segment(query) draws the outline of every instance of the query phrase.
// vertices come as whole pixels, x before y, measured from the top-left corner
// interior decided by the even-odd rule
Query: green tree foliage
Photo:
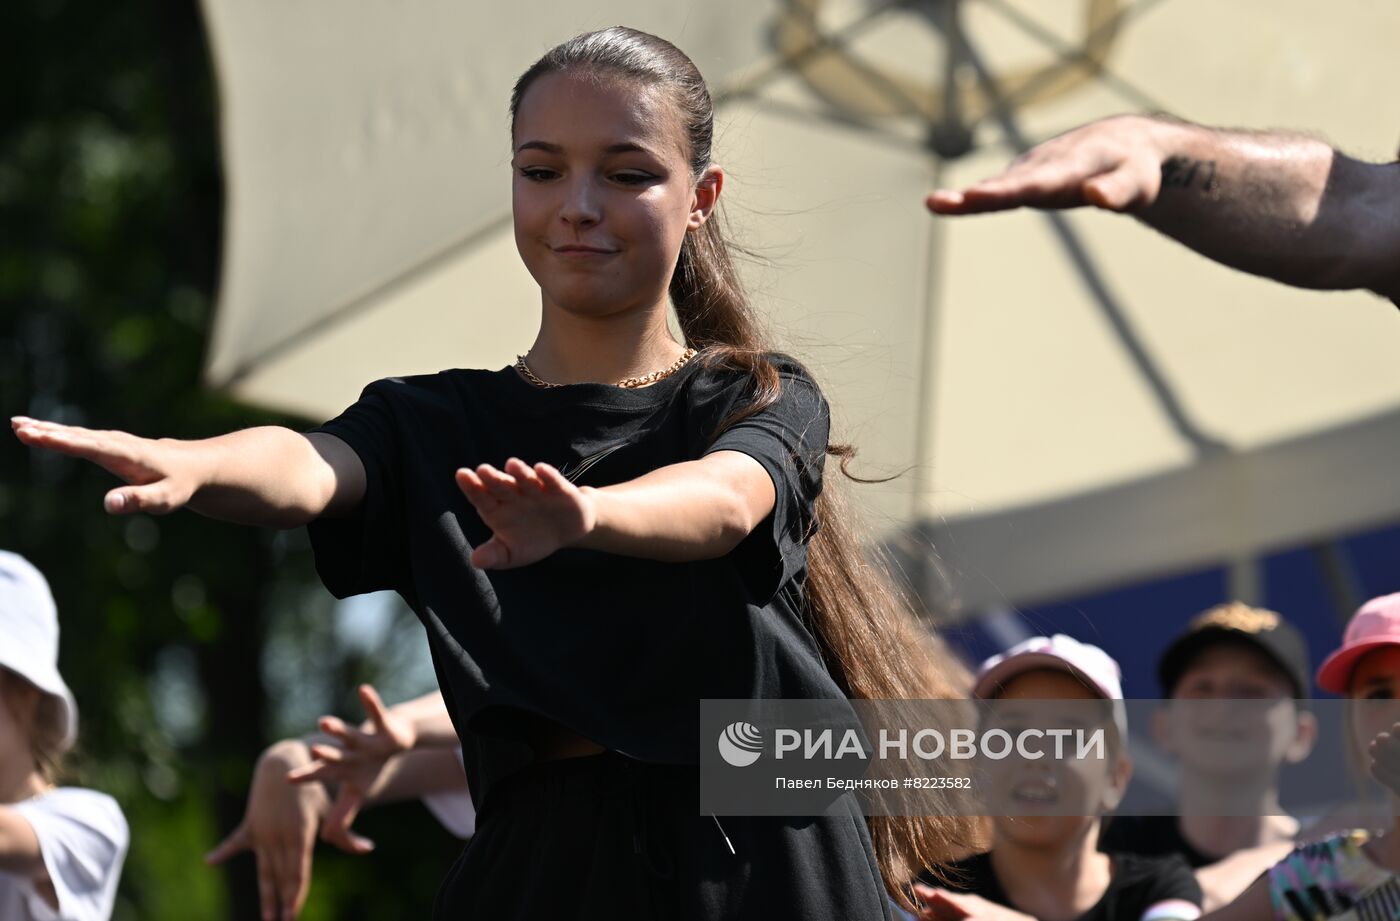
[[[217,281],[222,209],[214,90],[203,28],[195,3],[10,0],[0,10],[0,411],[142,434],[195,438],[256,424],[298,424],[241,407],[201,388],[200,375]],[[252,860],[243,858],[226,871],[204,868],[201,856],[240,816],[253,761],[280,726],[278,702],[267,698],[265,658],[278,623],[324,631],[332,603],[314,577],[303,532],[275,533],[216,524],[186,512],[163,518],[106,516],[100,503],[113,478],[90,466],[30,451],[12,439],[0,446],[0,546],[26,554],[49,576],[59,605],[63,634],[61,666],[81,705],[83,738],[69,768],[74,779],[117,796],[134,831],[117,917],[122,919],[257,918]],[[458,846],[418,807],[404,805],[361,820],[380,847],[369,859],[320,850],[308,918],[424,918]],[[375,660],[322,654],[306,664],[306,682],[351,716],[353,682],[383,678]],[[421,644],[416,627],[399,618],[397,630]]]

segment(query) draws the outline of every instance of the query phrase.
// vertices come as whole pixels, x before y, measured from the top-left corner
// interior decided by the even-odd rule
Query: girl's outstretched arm
[[[493,533],[492,539],[473,550],[472,564],[482,569],[513,568],[541,560],[564,546],[584,547],[624,555],[675,562],[721,557],[733,549],[772,511],[776,498],[774,483],[760,462],[739,451],[718,450],[698,460],[667,465],[628,482],[600,488],[575,486],[548,464],[529,465],[512,457],[501,471],[489,465],[457,471],[457,483]]]
[[[349,513],[358,505],[365,492],[365,473],[357,454],[339,439],[327,434],[303,435],[283,427],[259,427],[201,440],[147,439],[118,431],[100,431],[14,416],[11,421],[16,436],[25,444],[84,459],[104,468],[129,484],[109,491],[104,502],[107,511],[116,515],[138,512],[165,514],[185,506],[210,517],[239,523],[287,528],[299,526],[320,516]]]

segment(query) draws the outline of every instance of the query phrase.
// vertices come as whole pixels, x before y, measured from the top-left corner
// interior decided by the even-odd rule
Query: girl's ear
[[[1126,740],[1122,741],[1124,749],[1120,751],[1114,763],[1111,767],[1109,777],[1110,785],[1104,792],[1103,811],[1110,812],[1116,809],[1121,802],[1127,790],[1132,775],[1133,767],[1132,761],[1126,750]]]
[[[718,203],[724,182],[724,169],[717,165],[710,165],[697,182],[692,198],[692,205],[687,224],[687,231],[699,230],[710,217]]]
[[[1317,739],[1318,733],[1318,723],[1315,715],[1310,711],[1302,711],[1297,714],[1295,739],[1287,750],[1285,758],[1286,762],[1292,764],[1300,763],[1310,754]]]

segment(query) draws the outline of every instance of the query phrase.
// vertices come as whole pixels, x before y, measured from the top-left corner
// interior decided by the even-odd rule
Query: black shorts
[[[867,828],[854,797],[848,794],[823,816],[813,818],[715,817],[698,815],[698,767],[649,765],[612,753],[536,763],[499,781],[479,810],[476,834],[455,863],[437,898],[434,917],[439,921],[569,918],[573,921],[696,918],[704,921],[799,918],[805,921],[890,921],[890,906],[876,868]]]

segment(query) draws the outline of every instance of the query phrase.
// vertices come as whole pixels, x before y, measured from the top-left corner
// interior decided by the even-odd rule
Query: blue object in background
[[[989,611],[944,629],[941,635],[973,666],[1026,636],[1060,633],[1100,646],[1121,663],[1126,698],[1156,698],[1164,696],[1155,676],[1158,656],[1198,612],[1229,600],[1227,570],[1220,566],[1059,602],[1030,605],[1018,611]],[[1353,610],[1339,610],[1338,598],[1350,593],[1355,606],[1374,596],[1400,591],[1400,526],[1392,526],[1332,541],[1322,551],[1311,545],[1272,554],[1261,560],[1262,606],[1278,611],[1303,633],[1308,643],[1312,671],[1339,645],[1342,629]]]

